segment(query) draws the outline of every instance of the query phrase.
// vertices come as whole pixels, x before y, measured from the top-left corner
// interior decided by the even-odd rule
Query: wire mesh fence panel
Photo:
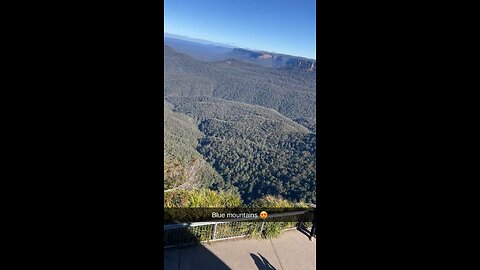
[[[189,227],[189,233],[193,236],[199,241],[202,242],[211,240],[213,235],[214,228],[214,224],[207,224],[209,225],[195,226]]]
[[[273,238],[279,236],[284,230],[296,228],[299,224],[301,221],[301,215],[291,215],[293,216],[279,217],[275,217],[269,218],[269,221],[264,224],[262,232],[262,237],[267,238]]]
[[[171,246],[179,246],[193,244],[197,244],[201,242],[210,240],[212,236],[213,225],[205,225],[203,226],[187,226],[180,228],[164,230],[164,247]]]
[[[216,232],[215,239],[223,239],[235,237],[245,236],[249,235],[249,233],[252,229],[253,223],[257,223],[255,222],[245,222],[240,222],[218,223],[217,226]]]
[[[278,236],[284,231],[289,229],[302,228],[309,230],[312,226],[312,222],[307,222],[306,216],[300,212],[286,215],[275,215],[269,216],[267,220],[262,222],[245,220],[246,221],[202,222],[187,224],[177,224],[164,226],[164,247],[169,247],[189,245],[204,242],[240,237],[263,238],[273,238]]]

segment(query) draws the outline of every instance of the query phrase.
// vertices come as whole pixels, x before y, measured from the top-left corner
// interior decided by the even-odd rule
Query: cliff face
[[[312,60],[298,59],[291,59],[287,61],[286,66],[291,67],[295,67],[303,70],[312,71],[316,71],[316,61]]]
[[[316,71],[316,61],[299,57],[278,54],[267,52],[260,52],[249,50],[237,48],[228,53],[225,57],[229,58],[255,64],[267,67],[273,67],[277,68],[286,67],[291,67],[308,71]]]
[[[239,60],[252,60],[261,59],[262,55],[262,53],[248,50],[239,48],[236,48],[231,52],[228,54],[232,57],[231,58]]]

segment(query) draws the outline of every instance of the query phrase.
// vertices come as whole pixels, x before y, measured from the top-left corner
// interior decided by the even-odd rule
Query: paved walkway
[[[209,243],[205,243],[196,247],[173,249],[166,249],[164,252],[164,269],[171,270],[185,270],[189,269],[196,270],[222,270],[226,269],[241,270],[270,270],[274,269],[279,270],[305,270],[316,269],[316,240],[314,237],[311,242],[306,235],[297,230],[285,231],[279,238],[270,240],[260,239],[248,239],[228,240]]]

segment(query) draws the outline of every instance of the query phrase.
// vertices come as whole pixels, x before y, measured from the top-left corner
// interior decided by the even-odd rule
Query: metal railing
[[[258,218],[249,218],[222,220],[207,222],[197,222],[189,223],[164,225],[164,248],[176,247],[197,244],[201,242],[208,242],[252,236],[262,237],[262,235],[274,226],[279,226],[283,230],[289,230],[298,228],[303,226],[304,216],[309,211],[296,211],[296,212],[272,214],[268,216],[268,222],[264,221],[258,221]]]

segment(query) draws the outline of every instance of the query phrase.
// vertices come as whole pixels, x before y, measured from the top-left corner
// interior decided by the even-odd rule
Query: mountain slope
[[[179,162],[184,165],[186,165],[195,157],[203,159],[203,157],[196,149],[198,142],[203,136],[196,124],[192,119],[185,115],[173,112],[172,109],[172,105],[165,101],[164,102],[164,160],[168,162]],[[214,185],[223,187],[223,179],[211,166],[206,163],[200,171],[198,175],[198,182],[199,186],[207,187]]]
[[[214,190],[237,189],[246,203],[266,195],[280,195],[292,201],[315,202],[316,192],[316,69],[308,70],[301,66],[284,66],[276,68],[266,67],[233,59],[227,59],[215,62],[204,62],[165,46],[164,51],[164,104],[165,108],[164,125],[164,156],[169,159],[187,161],[194,156],[200,156],[209,164],[201,178],[200,182]]]
[[[225,182],[238,188],[243,200],[247,203],[259,198],[265,194],[279,195],[294,201],[315,202],[316,176],[315,168],[316,156],[315,135],[306,128],[270,109],[247,104],[208,97],[166,97],[173,106],[175,111],[188,115],[195,119],[201,131],[205,136],[200,139],[197,149],[223,178]]]
[[[255,64],[260,65],[266,67],[276,68],[285,67],[294,67],[302,69],[302,70],[316,72],[316,61],[311,59],[281,54],[262,51],[256,51],[238,48],[236,48],[226,53],[222,57],[225,59],[233,59]]]
[[[301,69],[283,68],[278,69],[268,68],[231,59],[213,63],[200,62],[186,55],[178,53],[165,45],[165,59],[164,66],[165,70],[164,95],[187,96],[209,96],[271,108],[292,119],[303,118],[316,119],[316,77],[315,72],[309,72]]]

